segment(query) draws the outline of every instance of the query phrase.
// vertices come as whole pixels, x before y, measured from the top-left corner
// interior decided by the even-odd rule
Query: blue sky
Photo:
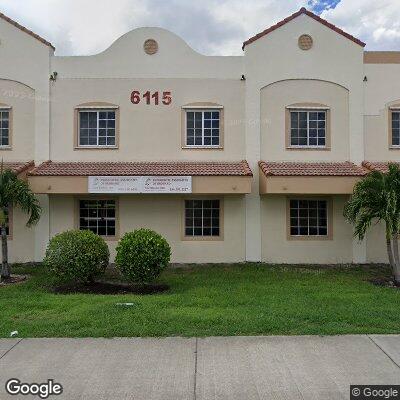
[[[206,55],[241,55],[241,42],[279,21],[303,7],[310,9],[344,30],[367,43],[367,50],[400,50],[400,0],[203,0],[199,1],[175,0],[87,0],[0,0],[0,11],[52,42],[56,46],[58,55],[74,55],[95,54],[105,49],[120,36],[128,31],[141,26],[159,26],[170,30],[182,37],[196,50]]]
[[[341,0],[322,0],[316,1],[310,0],[309,2],[309,6],[312,11],[318,14],[319,14],[325,10],[332,9],[334,9],[340,1]]]

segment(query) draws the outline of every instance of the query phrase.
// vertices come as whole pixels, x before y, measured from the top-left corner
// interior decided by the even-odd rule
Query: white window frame
[[[86,108],[78,108],[78,146],[80,148],[117,148],[117,108],[109,107],[100,108],[96,107],[90,107]],[[85,113],[83,112],[90,113],[97,113],[97,123],[96,127],[97,135],[96,137],[97,143],[96,145],[92,145],[88,144],[87,145],[81,144],[81,113]],[[99,116],[100,112],[114,112],[114,145],[103,144],[99,144],[99,120],[100,120]]]
[[[198,108],[193,106],[189,108],[184,107],[185,117],[185,140],[184,147],[189,148],[206,148],[215,149],[221,148],[221,114],[222,107],[217,107],[203,108],[205,107]],[[219,116],[218,139],[218,145],[214,145],[212,144],[208,145],[204,144],[204,112],[218,112]],[[192,111],[193,113],[200,112],[202,113],[202,145],[194,145],[196,144],[190,145],[188,143],[188,137],[187,132],[188,128],[188,124],[187,113]],[[194,131],[197,128],[193,127]],[[211,125],[211,130],[213,129]],[[212,142],[212,135],[211,140]],[[195,134],[194,137],[195,139]]]
[[[6,145],[4,145],[0,143],[0,149],[10,149],[11,147],[11,107],[3,106],[1,107],[0,108],[0,112],[8,112],[8,144]],[[2,137],[1,133],[0,132],[0,137]]]
[[[400,108],[398,107],[390,107],[390,122],[389,120],[390,126],[390,147],[395,148],[400,148],[400,143],[398,144],[393,144],[393,115],[394,113],[399,114],[399,122],[400,120]]]
[[[328,132],[328,126],[327,128],[328,120],[328,113],[329,109],[321,107],[304,107],[306,108],[298,107],[287,107],[289,111],[289,148],[310,149],[322,149],[327,148]],[[296,145],[292,144],[292,128],[291,113],[294,112],[307,112],[307,145]],[[309,124],[310,120],[309,115],[313,112],[323,112],[325,115],[325,145],[309,145],[310,138],[310,128]],[[297,129],[305,129],[300,127]],[[318,126],[317,128],[316,127],[318,133]],[[315,129],[315,128],[311,128],[311,129]],[[317,140],[318,142],[318,135]]]

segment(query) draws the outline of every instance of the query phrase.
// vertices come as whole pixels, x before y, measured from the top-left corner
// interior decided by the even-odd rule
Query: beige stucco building
[[[352,227],[343,219],[343,208],[355,183],[372,169],[385,169],[389,161],[400,162],[400,52],[366,52],[362,42],[308,11],[301,10],[243,43],[243,56],[213,57],[199,54],[173,33],[160,28],[140,28],[123,35],[102,53],[90,56],[62,57],[54,55],[54,46],[0,13],[0,152],[5,164],[27,180],[40,199],[44,214],[36,227],[25,228],[26,217],[18,210],[9,210],[9,240],[11,260],[15,262],[40,261],[51,236],[68,229],[90,229],[106,238],[113,258],[117,241],[125,232],[142,227],[154,229],[166,237],[172,246],[172,262],[226,262],[261,261],[273,263],[317,263],[386,262],[384,234],[381,225],[374,226],[366,240],[360,243],[353,238]]]

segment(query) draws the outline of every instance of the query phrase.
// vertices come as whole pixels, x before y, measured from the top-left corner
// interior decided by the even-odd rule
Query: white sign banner
[[[88,192],[91,193],[192,193],[192,176],[88,176]]]

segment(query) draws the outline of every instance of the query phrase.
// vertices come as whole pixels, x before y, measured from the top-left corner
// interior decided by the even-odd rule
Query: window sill
[[[389,150],[400,150],[400,145],[390,145],[389,148]]]
[[[182,241],[192,241],[207,242],[220,241],[224,241],[223,236],[183,236]]]
[[[8,151],[12,150],[12,147],[10,146],[0,146],[0,150]]]
[[[311,236],[313,235],[305,236],[307,235],[301,236],[302,235],[295,236],[289,235],[287,239],[290,241],[326,241],[333,240],[333,237],[329,235],[325,236]]]
[[[182,149],[185,150],[222,150],[224,149],[223,146],[182,146]]]
[[[303,146],[288,146],[287,145],[286,150],[299,150],[316,151],[329,151],[332,149],[329,147],[321,147]]]
[[[74,150],[117,150],[120,148],[117,146],[76,146],[75,145]]]
[[[102,238],[107,242],[114,242],[119,240],[119,236],[99,236]]]

